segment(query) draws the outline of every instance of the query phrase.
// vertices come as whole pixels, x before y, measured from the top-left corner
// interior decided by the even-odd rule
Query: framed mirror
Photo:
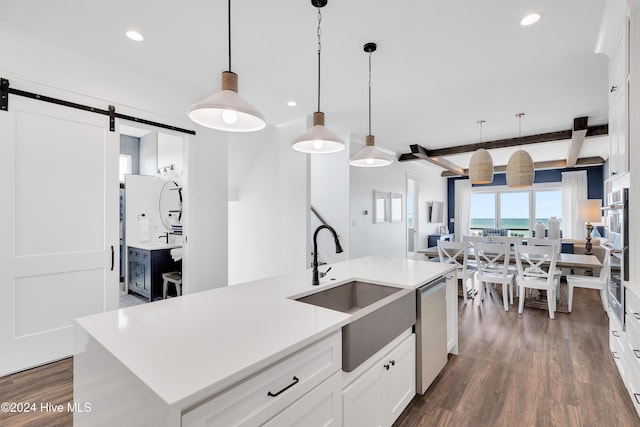
[[[182,198],[181,187],[174,181],[169,180],[164,183],[160,192],[159,201],[159,213],[162,224],[167,231],[172,231],[172,227],[181,224],[182,214]]]
[[[402,222],[402,216],[403,212],[402,205],[402,194],[393,193],[389,193],[390,205],[390,222],[395,223]]]
[[[373,193],[374,204],[373,209],[373,223],[382,223],[388,221],[388,193],[378,191],[374,190]]]

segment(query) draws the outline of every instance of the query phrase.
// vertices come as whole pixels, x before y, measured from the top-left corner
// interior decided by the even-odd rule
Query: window
[[[540,221],[544,223],[546,228],[548,228],[548,222],[551,217],[554,216],[560,221],[560,226],[562,230],[562,192],[558,190],[551,190],[547,191],[535,191],[535,222]]]
[[[525,191],[519,190],[510,190],[505,187],[494,187],[493,191],[486,191],[487,187],[483,187],[472,193],[470,215],[470,231],[472,235],[482,235],[482,229],[495,228],[508,230],[506,235],[528,237],[537,221],[542,221],[548,228],[548,221],[553,216],[559,219],[562,229],[562,198],[561,183],[536,185],[533,189]]]
[[[471,198],[470,225],[471,235],[481,235],[484,228],[496,228],[496,207],[496,193],[472,193]]]
[[[521,235],[524,237],[528,236],[531,225],[530,222],[530,213],[529,204],[530,192],[525,192],[520,191],[516,192],[503,192],[499,193],[500,199],[500,217],[499,228],[504,228],[509,230],[507,235]]]
[[[127,174],[132,174],[132,156],[125,154],[120,154],[119,161],[119,172],[120,182],[124,182],[125,176]]]

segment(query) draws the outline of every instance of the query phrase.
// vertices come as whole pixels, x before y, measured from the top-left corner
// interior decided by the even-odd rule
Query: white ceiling
[[[378,42],[378,49],[373,55],[372,131],[379,146],[400,153],[409,152],[409,144],[419,144],[431,149],[479,142],[478,119],[485,119],[483,141],[487,141],[518,136],[517,112],[527,113],[522,121],[522,135],[571,129],[574,117],[589,116],[589,125],[608,123],[607,58],[594,52],[605,0],[468,0],[464,1],[402,0],[395,1],[331,0],[322,11],[322,109],[326,114],[326,125],[338,134],[352,134],[354,139],[363,140],[367,130],[367,54],[362,51],[364,42]],[[182,89],[186,105],[175,105],[176,111],[185,111],[188,105],[219,89],[221,72],[227,67],[226,0],[156,1],[109,1],[63,0],[48,2],[33,0],[0,0],[0,22],[18,30],[16,36],[28,34],[76,53],[81,60],[107,64],[120,63],[133,76],[145,76]],[[239,93],[264,113],[269,124],[279,124],[300,118],[316,110],[317,11],[308,0],[245,0],[232,2],[233,69],[239,76]],[[566,157],[569,141],[527,146],[535,161],[553,160]],[[587,138],[579,157],[594,156],[608,157],[606,138]],[[542,19],[532,27],[520,27],[519,20],[530,11],[540,12]],[[123,37],[125,30],[136,28],[145,36],[145,41],[137,44]],[[505,163],[513,148],[493,151],[496,165]],[[470,155],[452,156],[448,159],[466,168]],[[287,107],[288,100],[296,100],[297,107]]]

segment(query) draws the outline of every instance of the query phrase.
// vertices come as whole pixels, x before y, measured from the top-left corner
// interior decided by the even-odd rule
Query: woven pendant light
[[[471,184],[489,184],[493,182],[494,167],[492,158],[488,151],[483,148],[480,148],[474,152],[471,158],[469,166],[469,176]],[[480,120],[477,122],[480,126],[480,141],[482,144],[482,127],[485,122],[484,120]]]
[[[507,187],[529,187],[533,185],[535,174],[533,161],[530,155],[525,151],[519,148],[510,158],[507,165],[506,174]],[[515,115],[519,120],[519,138],[521,138],[521,119],[524,113],[519,113]]]

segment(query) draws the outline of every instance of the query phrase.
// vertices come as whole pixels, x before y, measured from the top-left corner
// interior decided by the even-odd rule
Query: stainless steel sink
[[[342,371],[350,372],[408,328],[415,324],[416,318],[416,298],[414,290],[380,285],[358,281],[354,281],[302,297],[295,300],[334,310],[352,314],[354,319],[342,328]]]
[[[372,284],[364,282],[354,281],[349,283],[325,290],[297,299],[299,301],[347,313],[353,313],[366,307],[386,297],[402,290],[401,288]]]

